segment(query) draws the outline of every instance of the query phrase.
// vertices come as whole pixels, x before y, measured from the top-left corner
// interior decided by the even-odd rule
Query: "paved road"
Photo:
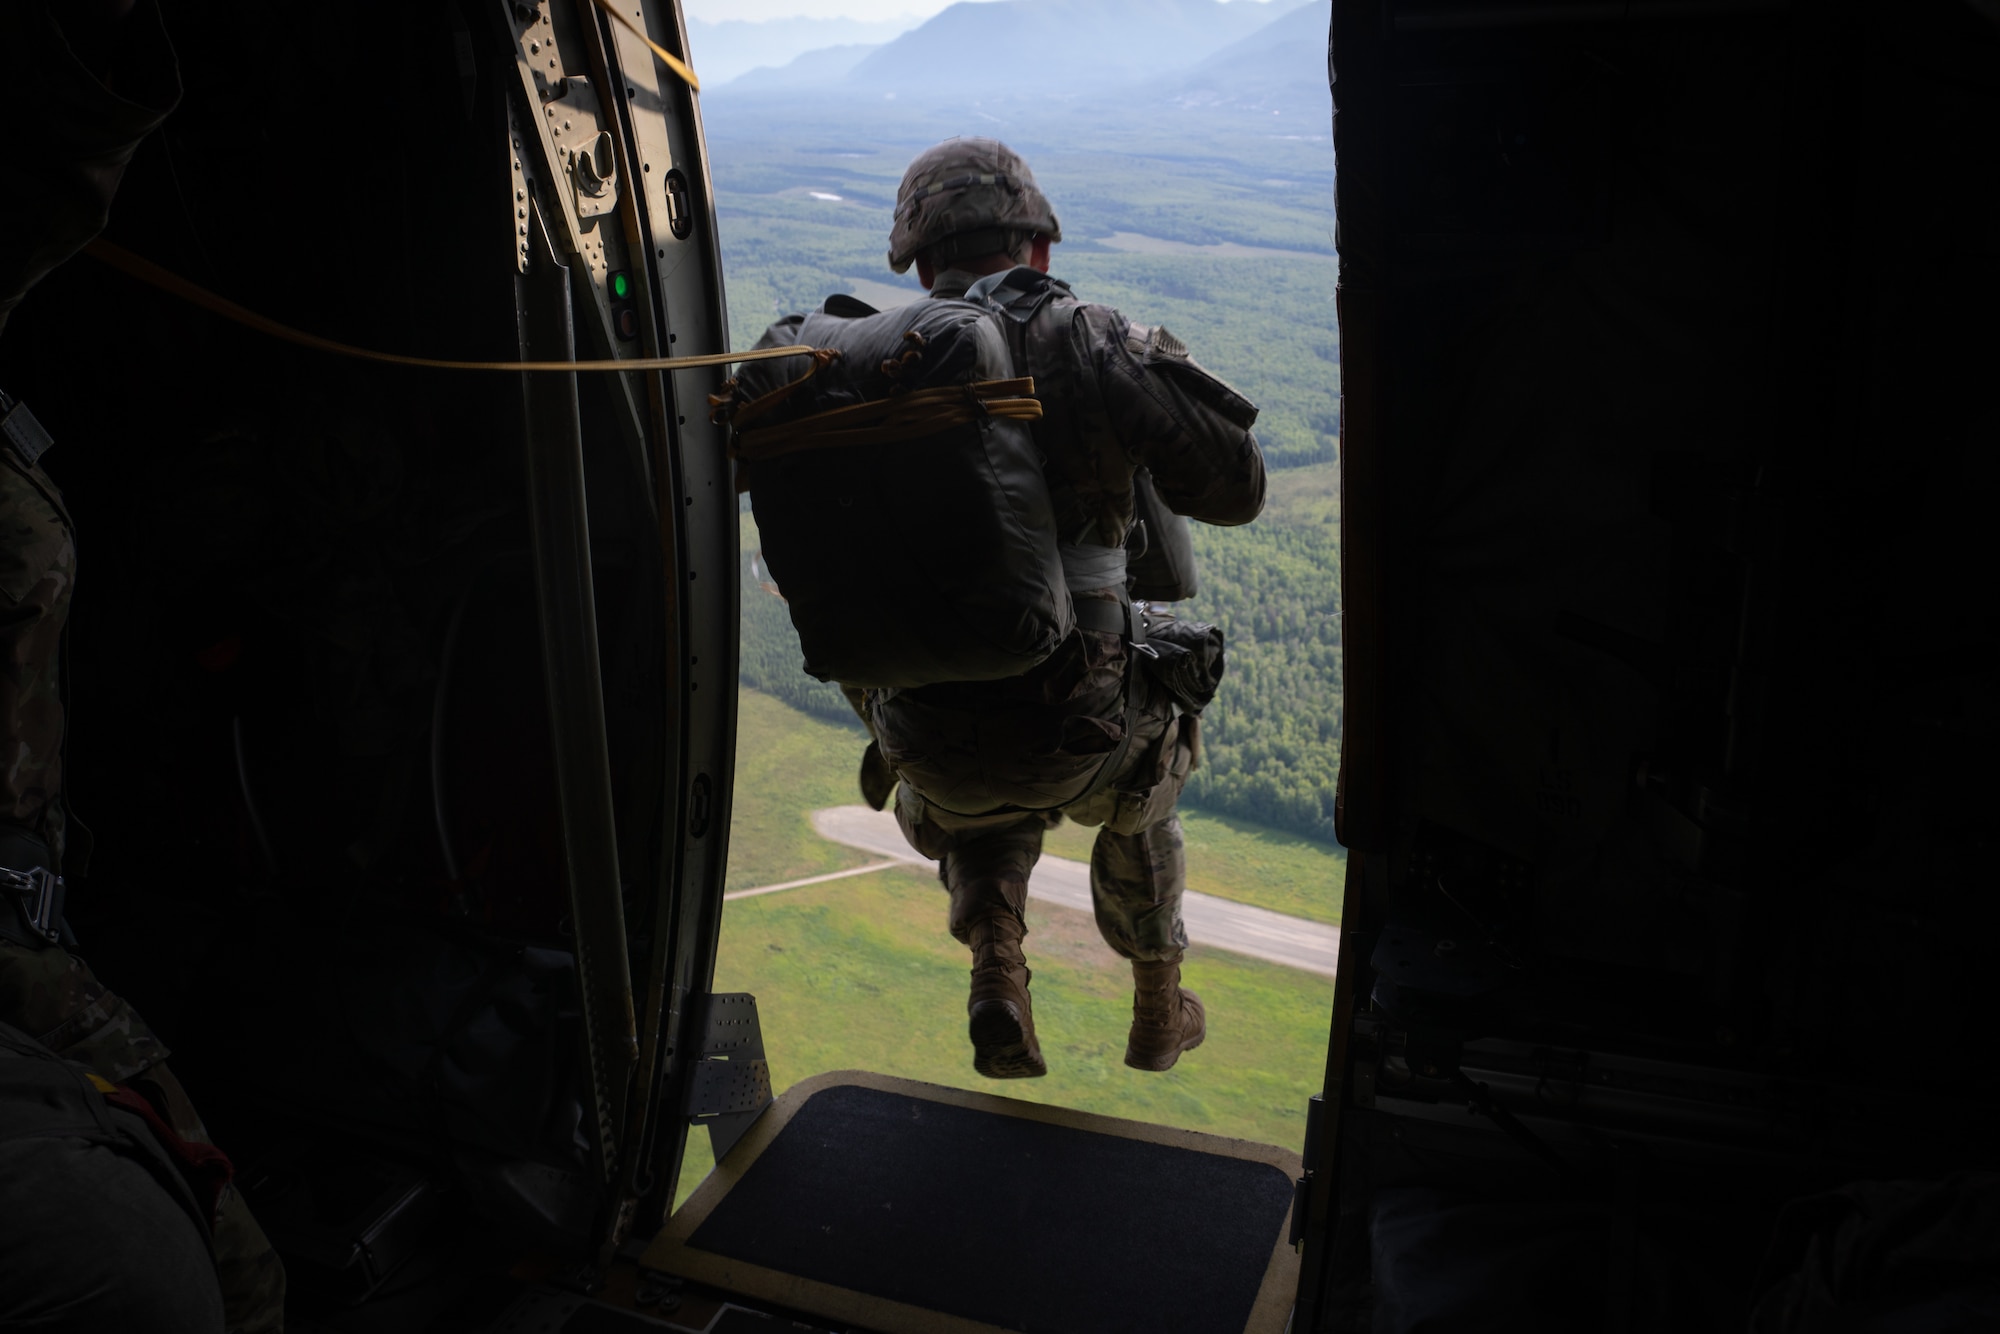
[[[1184,897],[1183,916],[1191,942],[1329,976],[1335,973],[1340,929],[1189,890]],[[876,812],[864,806],[843,806],[814,811],[811,817],[816,831],[827,839],[892,860],[927,866],[935,864],[910,848],[890,812]],[[1092,910],[1087,864],[1045,855],[1038,862],[1029,885],[1030,896],[1088,913]]]

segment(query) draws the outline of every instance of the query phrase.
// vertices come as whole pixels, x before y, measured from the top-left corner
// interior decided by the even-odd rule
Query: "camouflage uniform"
[[[103,229],[122,171],[141,140],[162,121],[180,95],[175,58],[154,4],[143,0],[88,66],[48,7],[31,3],[0,5],[0,64],[18,104],[39,113],[0,131],[0,327],[31,286]],[[62,804],[65,705],[61,690],[61,649],[76,573],[76,541],[60,492],[36,459],[0,440],[0,809],[0,841],[14,847],[43,845],[50,868],[72,879],[82,871],[88,844]],[[0,1019],[107,1080],[137,1088],[184,1139],[208,1143],[207,1131],[179,1083],[165,1065],[168,1051],[130,1004],[100,985],[84,962],[64,949],[0,939]],[[284,1288],[283,1266],[237,1191],[227,1187],[218,1205],[212,1242],[230,1331],[281,1331]],[[0,899],[0,912],[15,916],[13,902]]]
[[[1115,952],[1137,961],[1177,959],[1187,940],[1181,918],[1184,864],[1176,804],[1196,755],[1195,718],[1183,716],[1145,672],[1127,672],[1128,645],[1121,635],[1079,629],[1050,659],[1022,676],[1000,681],[867,691],[867,716],[884,758],[899,778],[897,820],[914,848],[940,860],[954,936],[966,944],[971,923],[997,909],[1023,919],[1028,875],[1039,856],[1043,833],[1065,816],[1099,828],[1091,861],[1093,900],[1100,933]],[[1032,375],[1046,415],[1034,427],[1055,502],[1059,535],[1063,543],[1121,547],[1133,525],[1133,472],[1146,466],[1162,499],[1178,514],[1216,524],[1248,523],[1262,509],[1263,459],[1245,421],[1255,410],[1189,362],[1184,346],[1163,330],[1133,326],[1114,309],[1079,301],[1066,285],[1025,267],[979,285],[1005,307],[1019,372]],[[948,270],[933,281],[932,297],[962,297],[976,278]],[[1117,770],[1098,782],[1107,761]]]
[[[71,525],[57,488],[38,464],[27,462],[14,448],[0,446],[0,749],[0,823],[29,831],[47,844],[57,864],[52,869],[62,871],[69,830],[61,798],[64,720],[60,683],[60,652],[74,583],[76,554]],[[78,870],[87,853],[79,846],[69,869]]]

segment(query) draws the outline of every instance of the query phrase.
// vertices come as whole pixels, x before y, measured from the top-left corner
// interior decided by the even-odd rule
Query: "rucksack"
[[[1071,588],[1124,586],[1123,551],[1063,560],[1047,480],[1027,423],[1041,415],[1031,380],[1020,379],[990,303],[933,297],[880,313],[852,297],[835,296],[818,311],[774,323],[758,346],[810,345],[821,354],[752,363],[716,397],[717,417],[735,427],[732,453],[744,466],[766,566],[787,603],[811,676],[856,687],[900,687],[1000,679],[1025,673],[1053,653],[1076,625]]]
[[[92,1145],[139,1164],[189,1216],[206,1239],[211,1235],[217,1197],[230,1170],[226,1158],[207,1144],[192,1146],[208,1155],[198,1167],[176,1157],[157,1134],[174,1134],[159,1118],[132,1109],[144,1100],[97,1077],[83,1063],[63,1058],[19,1029],[0,1021],[0,1141],[28,1139],[69,1139]],[[202,1180],[189,1179],[218,1163],[221,1175]],[[106,1089],[124,1096],[115,1102],[107,1097]]]

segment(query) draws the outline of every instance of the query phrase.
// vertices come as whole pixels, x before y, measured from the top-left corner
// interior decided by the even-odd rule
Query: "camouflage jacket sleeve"
[[[1091,352],[1108,422],[1133,464],[1148,467],[1162,500],[1177,514],[1212,524],[1235,525],[1250,522],[1263,509],[1265,470],[1260,448],[1251,430],[1258,408],[1189,358],[1187,347],[1164,329],[1133,325],[1108,306],[1082,306],[1077,318]]]
[[[0,75],[6,82],[9,115],[0,118],[0,328],[31,286],[103,230],[122,173],[137,147],[178,101],[181,89],[175,57],[154,3],[143,0],[124,21],[112,52],[108,85],[78,58],[48,5],[27,0],[7,0],[0,4]]]

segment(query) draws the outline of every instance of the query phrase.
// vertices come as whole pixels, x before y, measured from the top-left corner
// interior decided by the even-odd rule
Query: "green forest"
[[[1029,154],[1065,225],[1050,268],[1086,299],[1116,306],[1138,323],[1166,325],[1191,347],[1197,359],[1261,405],[1257,433],[1273,475],[1265,516],[1239,530],[1195,526],[1202,588],[1177,614],[1220,624],[1228,637],[1228,676],[1203,722],[1204,761],[1187,790],[1190,805],[1330,842],[1341,708],[1337,505],[1338,345],[1331,229],[1331,158],[1326,145],[1243,137],[1206,144],[1133,126],[1100,127],[1117,151],[1036,150],[1032,130],[1008,138]],[[855,127],[803,142],[744,111],[716,110],[710,120],[734,346],[749,346],[776,316],[813,307],[834,291],[882,302],[887,287],[917,293],[914,275],[894,276],[884,259],[890,209],[903,164],[919,144],[884,147]],[[801,653],[781,601],[760,588],[751,563],[757,533],[745,514],[742,682],[820,719],[859,726],[840,692],[801,673]]]

